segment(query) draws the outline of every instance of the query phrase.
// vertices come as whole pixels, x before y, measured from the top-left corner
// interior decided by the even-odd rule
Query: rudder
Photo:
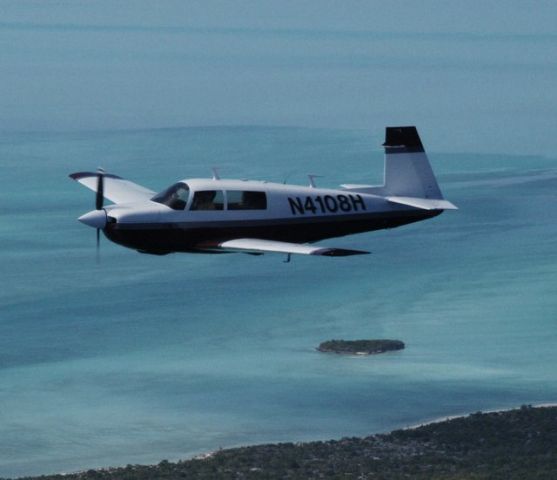
[[[415,126],[404,126],[402,127],[386,127],[385,143],[383,145],[385,149],[385,167],[383,193],[390,196],[413,197],[431,199],[443,199],[443,197],[425,151],[417,130]]]

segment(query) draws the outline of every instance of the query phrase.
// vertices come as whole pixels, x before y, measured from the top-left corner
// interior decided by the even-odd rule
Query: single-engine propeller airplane
[[[174,252],[220,253],[241,252],[257,255],[270,252],[292,254],[343,256],[370,253],[365,251],[310,245],[320,240],[363,232],[396,227],[434,217],[446,210],[457,208],[442,195],[415,127],[386,127],[384,184],[379,186],[363,185],[341,185],[340,189],[317,188],[311,176],[309,187],[257,181],[220,179],[216,171],[212,179],[190,179],[181,181],[158,193],[104,171],[74,173],[69,176],[96,193],[96,209],[79,217],[79,221],[97,230],[97,249],[101,230],[111,241],[143,253],[162,255]],[[103,198],[113,201],[113,205],[103,205]]]

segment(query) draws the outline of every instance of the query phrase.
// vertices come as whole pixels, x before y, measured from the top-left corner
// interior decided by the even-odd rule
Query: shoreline
[[[477,412],[468,412],[459,414],[437,417],[424,422],[414,424],[401,428],[401,430],[413,430],[422,427],[441,423],[460,418],[465,418]],[[488,413],[502,413],[519,409],[523,406],[516,406],[512,407],[504,407],[487,410],[482,410],[478,413],[490,414]],[[545,403],[527,404],[528,407],[535,408],[544,408],[557,407],[557,402],[543,402]]]
[[[364,440],[368,438],[393,434],[393,432],[406,432],[410,433],[422,427],[436,426],[452,420],[465,419],[477,413],[485,415],[516,411],[520,411],[525,407],[532,409],[552,408],[557,407],[557,402],[543,402],[534,404],[523,404],[519,406],[496,408],[484,411],[479,411],[439,417],[404,427],[393,428],[390,432],[376,432],[360,437],[353,437],[357,440]],[[229,454],[234,451],[267,448],[278,449],[285,445],[293,445],[301,447],[317,443],[336,443],[344,441],[344,437],[340,439],[326,439],[297,442],[288,442],[266,443],[230,446],[200,453],[190,456],[185,456],[175,460],[169,460],[173,463],[196,462],[211,462],[217,454]],[[89,478],[88,474],[92,471],[109,475],[128,469],[129,465],[79,469],[72,472],[61,472],[48,474],[28,475],[17,477],[0,477],[0,480],[36,479],[56,477],[71,478]],[[168,460],[162,460],[158,463],[148,464],[136,464],[131,467],[135,469],[157,469]]]
[[[557,478],[557,407],[552,401],[534,405],[524,404],[517,408],[506,408],[451,417],[451,420],[430,422],[419,428],[394,430],[388,433],[359,437],[344,437],[337,440],[321,440],[302,442],[271,443],[222,449],[189,459],[174,461],[162,460],[158,464],[125,466],[83,470],[79,473],[44,475],[20,478],[20,480],[141,480],[181,478],[223,480],[233,478],[279,480],[285,479],[384,478],[391,480],[406,480],[410,478],[425,480],[445,480],[449,478],[486,478],[502,480],[537,480],[541,478]]]
[[[371,436],[376,435],[389,434],[398,430],[408,431],[415,430],[422,427],[439,424],[453,420],[466,418],[475,413],[480,413],[484,414],[508,412],[521,409],[524,405],[519,406],[495,408],[488,410],[476,412],[470,412],[434,418],[434,419],[424,422],[415,424],[405,427],[392,429],[390,432],[377,432],[370,434]],[[196,455],[192,457],[188,457],[186,461],[191,460],[197,460],[201,461],[209,459],[215,456],[219,451],[232,449],[256,447],[263,444],[251,444],[247,445],[239,445],[227,447],[217,450],[213,450]],[[557,402],[543,402],[545,403],[527,404],[526,406],[536,409],[541,408],[548,408],[557,407]],[[300,442],[294,442],[297,443],[308,443],[319,440],[310,440],[312,441]],[[334,439],[320,440],[322,441],[330,441]],[[108,467],[109,469],[114,468],[122,468],[120,467]],[[273,445],[280,445],[280,443],[273,443]]]

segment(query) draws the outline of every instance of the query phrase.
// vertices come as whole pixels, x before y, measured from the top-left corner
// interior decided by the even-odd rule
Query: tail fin
[[[386,127],[385,150],[385,171],[383,191],[385,195],[394,196],[423,198],[430,199],[444,199],[433,172],[416,128],[412,126],[405,127]]]
[[[386,127],[386,136],[384,145],[385,151],[385,161],[384,182],[383,186],[353,185],[342,185],[346,190],[350,190],[384,196],[389,202],[429,210],[435,210],[456,209],[457,207],[443,197],[416,128],[411,126],[403,127]]]

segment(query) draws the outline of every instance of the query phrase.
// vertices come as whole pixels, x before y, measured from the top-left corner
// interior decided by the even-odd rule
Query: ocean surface
[[[126,0],[2,0],[0,8],[0,478],[185,458],[222,447],[268,442],[314,440],[383,432],[445,416],[557,400],[557,116],[557,5],[539,1],[534,8],[518,0],[465,2],[278,1]],[[215,165],[223,177],[307,184],[307,174],[319,175],[318,185],[334,187],[342,183],[381,183],[383,168],[383,138],[385,125],[417,125],[444,194],[461,209],[424,222],[395,229],[324,241],[324,245],[373,251],[373,255],[341,258],[295,258],[287,265],[281,255],[143,255],[102,240],[100,264],[96,260],[94,231],[76,220],[94,207],[94,194],[68,178],[68,173],[100,167],[157,191],[183,178],[210,176]],[[335,338],[393,338],[405,341],[406,350],[366,358],[325,355],[314,351],[319,342]]]
[[[381,182],[383,166],[382,130],[251,127],[213,127],[57,133],[0,133],[0,427],[0,476],[6,477],[178,459],[226,447],[258,443],[326,439],[388,431],[446,415],[557,400],[557,286],[557,157],[439,151],[433,133],[422,137],[445,196],[461,209],[412,226],[324,241],[325,245],[371,250],[373,255],[339,258],[295,258],[287,265],[282,256],[176,254],[160,257],[139,254],[101,239],[101,261],[96,263],[94,231],[75,220],[94,206],[94,194],[67,177],[69,173],[103,166],[107,170],[158,191],[179,179],[210,175],[212,166],[220,167],[221,176],[307,184],[306,174],[319,174],[318,185]],[[396,338],[407,343],[404,351],[363,358],[319,354],[314,348],[322,341],[335,338]]]

